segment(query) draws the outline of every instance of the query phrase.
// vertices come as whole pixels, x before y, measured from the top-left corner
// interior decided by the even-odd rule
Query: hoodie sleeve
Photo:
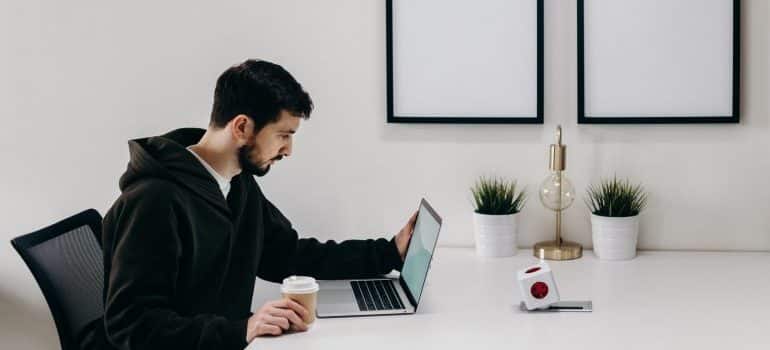
[[[146,349],[242,349],[246,346],[246,331],[247,319],[229,320],[220,316],[208,314],[182,316],[174,311],[173,307],[181,253],[181,245],[176,227],[177,220],[172,200],[173,192],[166,186],[156,183],[137,187],[125,198],[122,209],[105,218],[105,256],[105,263],[111,265],[108,288],[105,292],[105,314],[104,318],[106,334],[110,342],[118,348],[123,350]]]
[[[268,281],[279,282],[284,278],[291,275],[304,275],[322,279],[340,279],[373,277],[401,269],[402,261],[393,239],[389,240],[385,239],[349,240],[340,243],[330,240],[323,243],[313,238],[298,239],[298,234],[289,221],[272,203],[265,199],[264,213],[265,227],[265,238],[262,258],[259,265],[258,276]]]

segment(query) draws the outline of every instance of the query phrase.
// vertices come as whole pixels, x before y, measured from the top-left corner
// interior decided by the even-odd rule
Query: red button
[[[531,290],[531,294],[534,298],[538,299],[542,299],[547,296],[548,292],[548,287],[546,283],[542,282],[537,282],[532,285]]]

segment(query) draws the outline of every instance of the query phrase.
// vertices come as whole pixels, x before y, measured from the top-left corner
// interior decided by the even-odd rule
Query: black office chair
[[[94,209],[89,209],[78,214],[35,232],[15,238],[10,242],[28,266],[40,287],[52,313],[63,350],[72,350],[79,349],[78,334],[89,323],[102,316],[103,312],[102,292],[104,271],[100,241],[102,216]]]

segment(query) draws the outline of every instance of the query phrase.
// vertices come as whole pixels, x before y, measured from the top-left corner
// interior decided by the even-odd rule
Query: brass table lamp
[[[562,211],[568,208],[573,204],[575,197],[574,187],[564,173],[566,166],[566,145],[562,144],[562,131],[561,126],[557,126],[556,135],[556,143],[550,145],[549,176],[543,181],[538,190],[541,203],[547,208],[556,212],[556,231],[555,240],[536,243],[533,248],[533,255],[541,259],[554,260],[568,260],[580,258],[582,254],[582,246],[577,243],[565,241],[561,239],[562,221]]]

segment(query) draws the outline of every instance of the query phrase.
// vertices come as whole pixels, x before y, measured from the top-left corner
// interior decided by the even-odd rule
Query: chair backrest
[[[101,216],[95,209],[89,209],[38,231],[14,238],[11,242],[31,271],[41,289],[51,311],[63,350],[78,349],[77,339],[78,333],[89,323],[103,315],[103,305],[102,294],[104,273],[101,243]]]

